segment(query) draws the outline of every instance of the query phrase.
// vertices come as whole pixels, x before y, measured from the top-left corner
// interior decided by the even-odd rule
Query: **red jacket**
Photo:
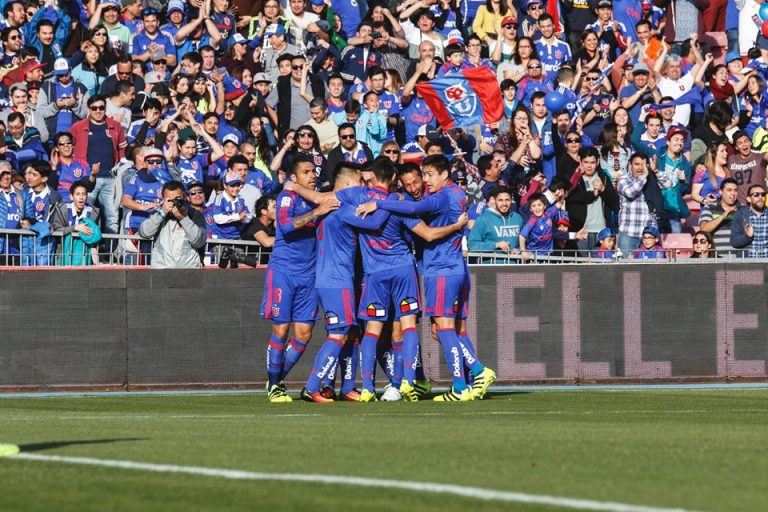
[[[87,118],[77,122],[70,127],[69,131],[73,138],[74,148],[74,158],[87,161],[90,119]],[[107,126],[107,135],[112,141],[113,154],[115,165],[123,158],[127,144],[126,136],[124,130],[120,124],[108,117],[105,118]]]

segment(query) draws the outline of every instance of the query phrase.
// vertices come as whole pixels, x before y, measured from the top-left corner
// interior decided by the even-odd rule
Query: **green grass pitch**
[[[697,511],[768,511],[768,389],[694,390],[617,390],[609,391],[493,392],[482,403],[358,403],[270,405],[263,394],[38,398],[0,398],[0,443],[16,443],[27,453],[266,472],[354,476],[376,479],[452,484],[519,493]],[[243,480],[0,457],[0,511],[220,511],[225,510],[312,511],[546,511],[567,509],[550,506],[482,500],[437,493],[331,484]]]

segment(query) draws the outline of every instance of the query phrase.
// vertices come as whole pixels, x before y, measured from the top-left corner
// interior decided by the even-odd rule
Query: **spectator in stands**
[[[349,123],[343,123],[338,128],[338,134],[339,144],[331,150],[328,156],[328,168],[334,170],[339,163],[343,161],[348,161],[362,164],[373,161],[373,154],[370,148],[364,143],[357,140],[356,131],[355,126]]]
[[[748,134],[743,131],[737,131],[732,138],[736,152],[728,157],[727,167],[732,177],[737,181],[738,187],[738,201],[743,204],[749,204],[748,191],[754,185],[761,185],[766,183],[766,165],[768,165],[768,153],[760,153],[753,150],[751,140]]]
[[[723,142],[713,141],[708,147],[705,160],[703,165],[699,165],[693,180],[691,195],[693,199],[703,205],[715,203],[720,197],[721,183],[730,176],[730,172],[727,166],[728,158],[728,146],[727,142]]]
[[[512,210],[513,203],[512,194],[509,188],[504,186],[497,186],[489,195],[493,206],[485,209],[474,223],[468,241],[468,247],[470,251],[494,251],[515,254],[519,253],[519,236],[524,222],[522,217]]]
[[[38,130],[40,136],[40,140],[44,145],[48,140],[49,134],[45,119],[36,106],[29,102],[29,98],[28,85],[24,82],[17,82],[10,87],[9,92],[11,103],[11,107],[0,110],[0,120],[7,126],[9,115],[14,112],[19,112],[24,114],[27,126],[33,127]]]
[[[711,234],[701,231],[699,231],[692,237],[693,253],[690,258],[699,259],[711,259],[718,258],[716,246]]]
[[[705,205],[700,212],[699,223],[700,230],[711,234],[718,248],[720,254],[731,254],[736,252],[731,244],[731,228],[735,215],[743,206],[737,201],[738,191],[738,185],[733,178],[725,178],[720,185],[720,200]]]
[[[122,53],[118,59],[116,66],[116,73],[107,77],[101,85],[100,94],[106,97],[112,97],[116,86],[119,81],[128,81],[134,85],[134,91],[139,92],[145,90],[145,83],[143,77],[133,72],[133,63],[130,55],[126,53]]]
[[[22,213],[22,201],[20,195],[12,185],[12,172],[9,166],[0,168],[0,229],[19,229]],[[18,236],[8,235],[0,235],[0,265],[18,265],[19,261],[20,248]]]
[[[595,147],[581,149],[580,153],[581,163],[581,179],[577,181],[575,188],[569,193],[566,203],[571,231],[578,231],[584,228],[588,234],[587,239],[577,241],[577,246],[581,255],[586,256],[598,245],[598,234],[604,229],[611,226],[613,215],[618,211],[619,199],[610,178],[600,170],[598,165],[599,153]]]
[[[106,104],[107,108],[106,113],[107,116],[117,122],[127,131],[131,124],[132,117],[131,104],[135,97],[135,89],[133,83],[127,80],[117,82],[115,86],[112,95],[107,99]]]
[[[95,246],[101,239],[101,232],[98,225],[99,209],[87,203],[88,192],[86,183],[81,182],[75,182],[70,189],[71,202],[60,202],[55,205],[51,218],[54,230],[63,232],[64,237],[58,250],[57,265],[70,266],[91,265],[98,262],[98,257],[94,254]]]
[[[732,246],[737,249],[746,249],[743,255],[748,258],[768,258],[768,216],[765,211],[766,197],[766,187],[762,184],[754,184],[748,190],[747,200],[750,207],[741,209],[734,216],[730,238]]]
[[[224,192],[217,196],[213,204],[213,217],[214,221],[213,238],[225,240],[237,240],[241,238],[241,231],[254,217],[248,209],[244,199],[239,195],[244,181],[238,173],[229,169],[222,179]],[[217,252],[221,250],[223,246],[217,245]],[[233,268],[237,263],[233,262]]]
[[[666,259],[666,254],[660,244],[660,234],[658,228],[654,226],[647,226],[643,229],[642,236],[642,241],[640,246],[633,254],[633,259]]]
[[[74,124],[70,129],[75,146],[74,157],[78,160],[87,162],[93,169],[95,164],[99,164],[96,174],[96,184],[92,192],[92,199],[100,204],[104,211],[105,223],[105,232],[110,233],[118,233],[118,210],[114,195],[115,187],[112,169],[123,157],[127,144],[124,131],[118,122],[106,117],[106,98],[101,95],[93,95],[88,100],[88,106],[89,114],[87,118]]]
[[[267,264],[271,253],[271,249],[274,245],[276,231],[275,227],[276,215],[276,201],[274,197],[270,196],[261,196],[254,207],[255,216],[244,229],[242,236],[243,240],[251,241],[254,240],[261,246],[259,264]]]
[[[151,262],[152,268],[199,268],[201,264],[201,251],[205,245],[206,239],[206,222],[202,213],[196,209],[190,207],[185,197],[183,183],[173,180],[165,183],[161,189],[162,200],[161,207],[141,223],[138,233],[141,237],[154,240],[151,255]]]
[[[623,256],[620,250],[618,250],[616,242],[616,232],[611,228],[607,227],[600,231],[597,236],[599,243],[599,247],[595,255],[596,258],[617,260],[622,258]]]
[[[22,228],[34,231],[38,235],[34,237],[23,237],[22,242],[22,265],[36,265],[47,266],[53,264],[54,245],[55,239],[50,235],[51,231],[50,220],[54,206],[63,198],[49,186],[48,182],[51,175],[51,168],[47,163],[40,161],[33,161],[25,167],[24,174],[27,187],[21,193],[23,205],[23,215],[20,223]]]
[[[27,126],[25,116],[20,112],[12,112],[7,119],[7,133],[5,137],[5,145],[7,149],[13,151],[20,167],[33,160],[48,160],[48,156],[41,142],[40,134],[36,128]]]

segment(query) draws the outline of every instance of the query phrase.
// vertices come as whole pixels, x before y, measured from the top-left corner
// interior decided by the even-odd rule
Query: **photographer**
[[[204,215],[199,211],[189,207],[185,198],[183,185],[179,182],[174,180],[165,183],[161,189],[162,201],[161,207],[141,224],[139,231],[140,236],[146,238],[154,238],[154,245],[152,251],[152,268],[201,268],[201,259],[200,252],[206,243],[206,225]]]

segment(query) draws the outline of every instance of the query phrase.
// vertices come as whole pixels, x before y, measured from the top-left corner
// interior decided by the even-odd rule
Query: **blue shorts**
[[[425,313],[431,317],[442,317],[467,319],[470,286],[469,275],[465,273],[461,275],[424,277],[426,306]]]
[[[317,291],[320,303],[323,309],[326,328],[327,332],[337,334],[347,334],[351,328],[357,326],[357,320],[354,313],[356,305],[355,294],[353,289],[349,288],[319,288]]]
[[[406,266],[387,271],[383,271],[367,275],[364,282],[358,317],[365,320],[382,321],[398,320],[404,316],[420,314],[421,309],[419,295],[418,279],[415,268]]]
[[[261,317],[270,320],[276,324],[282,324],[294,322],[312,324],[316,321],[318,313],[317,302],[317,295],[314,285],[315,281],[314,274],[310,277],[297,277],[290,274],[277,271],[271,269],[267,269],[264,292],[261,310]]]

